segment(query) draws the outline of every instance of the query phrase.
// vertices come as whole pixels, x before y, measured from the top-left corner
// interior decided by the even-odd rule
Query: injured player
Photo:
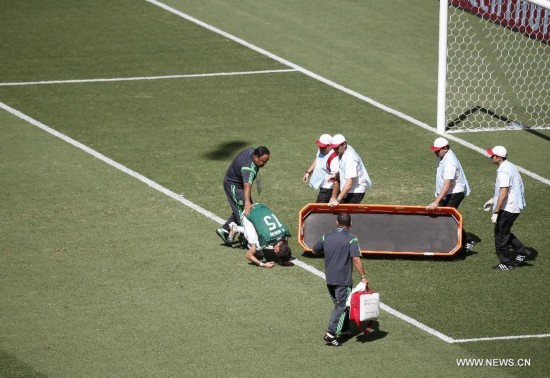
[[[267,206],[259,203],[255,203],[248,216],[243,215],[241,221],[242,227],[232,222],[230,226],[230,232],[236,235],[238,233],[245,239],[247,246],[246,258],[253,264],[260,267],[272,268],[275,262],[271,261],[264,262],[263,250],[272,250],[277,258],[280,265],[288,265],[291,258],[291,250],[288,244],[288,239],[291,235],[287,228]]]

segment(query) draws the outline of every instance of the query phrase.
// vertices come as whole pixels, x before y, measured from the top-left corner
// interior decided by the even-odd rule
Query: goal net
[[[440,15],[440,28],[437,129],[439,133],[526,129],[550,129],[550,0],[441,0]]]

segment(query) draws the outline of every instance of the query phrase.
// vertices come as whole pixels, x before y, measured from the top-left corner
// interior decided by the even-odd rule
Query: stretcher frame
[[[330,214],[335,216],[328,227],[324,224],[321,235],[315,235],[319,238],[323,235],[335,229],[336,225],[336,214],[340,212],[349,212],[352,217],[352,227],[350,231],[358,236],[362,255],[369,255],[424,256],[452,256],[461,250],[462,240],[462,216],[457,209],[450,207],[438,207],[430,211],[423,206],[386,205],[374,204],[341,204],[335,207],[330,207],[326,204],[310,203],[302,208],[299,213],[299,229],[298,242],[305,252],[311,252],[314,244],[309,237],[309,243],[305,241],[306,237],[304,233],[308,226],[308,218],[313,214]],[[446,244],[446,248],[415,248],[402,247],[397,250],[382,247],[370,248],[368,241],[363,240],[355,231],[360,230],[361,224],[356,224],[362,220],[353,214],[368,214],[370,221],[376,220],[377,214],[384,215],[384,220],[388,222],[388,215],[400,216],[400,223],[419,221],[419,223],[426,221],[430,224],[434,224],[443,222],[448,230],[444,230],[443,235],[434,234],[433,238],[446,238],[445,243],[433,242],[427,239],[432,237],[429,231],[424,234],[425,244],[433,245]],[[399,238],[403,238],[407,231],[405,226],[405,230],[399,229]],[[410,237],[418,237],[417,233]],[[377,243],[384,243],[383,239]],[[421,217],[429,217],[429,220]]]

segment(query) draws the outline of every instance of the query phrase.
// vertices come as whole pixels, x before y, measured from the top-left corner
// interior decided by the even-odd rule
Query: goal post
[[[437,133],[442,134],[456,132],[534,129],[550,129],[550,0],[440,0],[437,112]]]

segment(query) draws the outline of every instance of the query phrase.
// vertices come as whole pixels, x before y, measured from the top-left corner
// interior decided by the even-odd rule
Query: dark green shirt
[[[344,228],[339,228],[325,235],[313,246],[312,250],[316,254],[324,253],[326,283],[330,285],[352,286],[352,270],[353,268],[352,257],[360,257],[361,255],[359,244],[357,237]]]
[[[239,189],[243,189],[246,182],[252,184],[256,177],[259,169],[255,164],[253,159],[252,154],[255,149],[254,147],[250,147],[237,155],[229,167],[225,175],[225,180]]]
[[[280,241],[291,236],[286,226],[266,205],[259,203],[255,203],[254,206],[247,217],[254,226],[258,236],[259,243],[262,248],[269,246],[274,245]]]

